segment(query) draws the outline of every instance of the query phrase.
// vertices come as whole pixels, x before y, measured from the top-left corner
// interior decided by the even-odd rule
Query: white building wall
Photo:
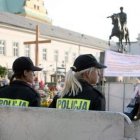
[[[43,67],[43,71],[46,71],[48,75],[47,76],[47,81],[50,82],[50,75],[54,73],[56,71],[56,67],[62,67],[63,62],[65,63],[66,71],[70,70],[69,69],[73,64],[73,53],[77,54],[76,55],[76,57],[80,54],[91,53],[99,60],[100,50],[94,49],[94,45],[93,48],[89,48],[84,46],[80,46],[76,44],[68,43],[64,42],[63,40],[59,41],[53,40],[53,38],[52,38],[50,43],[39,44],[39,61],[38,59],[39,66]],[[14,41],[19,43],[19,56],[24,56],[25,54],[25,44],[24,46],[23,42],[31,41],[34,41],[36,37],[35,36],[35,32],[30,32],[22,29],[18,30],[16,29],[18,28],[12,28],[4,27],[6,28],[0,27],[0,33],[1,35],[0,40],[5,40],[6,42],[6,53],[5,55],[1,55],[0,53],[0,65],[7,67],[9,69],[13,68],[12,67],[12,62],[17,58],[13,56],[13,48],[12,44]],[[35,64],[35,44],[31,44],[33,45],[30,45],[30,49],[31,53],[30,52],[30,57],[33,61]],[[47,59],[46,61],[42,59],[42,49],[45,48],[47,49]],[[54,51],[57,50],[59,54],[57,63],[54,59]],[[63,61],[65,61],[65,52],[68,52],[69,55],[67,64]],[[45,40],[48,38],[46,37],[40,37],[39,40]],[[40,73],[40,79],[43,79],[44,76]]]

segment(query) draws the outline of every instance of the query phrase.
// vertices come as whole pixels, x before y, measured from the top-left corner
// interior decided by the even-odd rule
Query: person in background
[[[97,62],[96,58],[91,54],[84,54],[77,57],[73,65],[70,69],[66,75],[64,86],[61,93],[61,98],[55,97],[49,107],[50,108],[70,109],[85,110],[92,110],[105,111],[105,98],[103,94],[96,89],[94,87],[98,81],[100,74],[100,69],[106,68],[107,67]]]
[[[30,106],[35,107],[39,107],[40,105],[40,97],[38,93],[32,88],[32,84],[34,80],[34,71],[40,71],[43,69],[35,66],[34,65],[32,61],[29,57],[24,57],[24,56],[16,59],[13,63],[12,70],[13,68],[13,75],[10,80],[10,84],[7,86],[1,87],[0,90],[0,106],[23,106],[27,107]]]
[[[136,114],[134,117],[134,120],[139,120],[140,118],[140,86],[139,88],[140,85],[138,83],[134,85],[134,94],[136,95],[132,95],[132,98],[136,98],[136,102],[138,107]]]
[[[131,120],[135,121],[140,119],[140,91],[139,84],[137,83],[135,84],[134,85],[134,90],[131,97],[130,101],[126,107],[124,109],[124,114],[128,116]]]

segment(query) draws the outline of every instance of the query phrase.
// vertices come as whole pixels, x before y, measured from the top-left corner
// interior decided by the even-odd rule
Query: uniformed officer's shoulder
[[[29,84],[22,81],[17,81],[17,83],[18,83],[20,87],[22,87],[23,90],[27,90],[33,93],[34,93],[38,92]],[[15,84],[14,86],[19,86]]]
[[[10,86],[8,85],[3,85],[5,86],[1,86],[0,89],[1,90],[6,88]]]
[[[99,96],[103,96],[103,95],[98,88],[93,86],[92,89],[95,93],[96,92]]]
[[[17,88],[21,89],[21,92],[28,93],[30,93],[30,95],[35,95],[35,97],[38,93],[34,88],[33,90],[33,86],[32,88],[29,84],[23,82],[19,82],[19,83],[11,85],[13,88]]]
[[[28,86],[28,90],[30,90],[33,94],[37,94],[38,92],[32,87]]]
[[[95,91],[100,92],[99,87],[97,86],[93,86],[93,90],[97,90]]]
[[[27,94],[27,96],[31,96],[29,97],[34,99],[35,98],[40,98],[40,94],[34,89],[32,87],[28,86],[29,87],[23,87],[22,90],[23,88],[22,92],[25,94]]]

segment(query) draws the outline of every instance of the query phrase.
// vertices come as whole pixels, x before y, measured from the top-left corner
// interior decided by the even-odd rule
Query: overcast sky
[[[48,12],[48,16],[52,19],[53,23],[53,25],[68,29],[84,34],[99,38],[104,40],[108,40],[108,38],[111,33],[112,28],[111,19],[107,19],[106,17],[114,13],[116,13],[120,12],[120,6],[123,6],[128,18],[127,22],[127,26],[129,30],[130,34],[130,40],[135,42],[137,37],[140,32],[140,0],[43,0],[45,1],[45,5]],[[112,40],[116,40],[115,36]]]

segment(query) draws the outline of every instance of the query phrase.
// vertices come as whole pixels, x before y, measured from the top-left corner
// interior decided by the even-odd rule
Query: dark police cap
[[[29,57],[23,57],[25,56],[21,57],[20,57],[16,59],[13,63],[13,64],[12,68],[15,73],[22,72],[25,70],[37,71],[41,71],[43,69],[36,66],[35,67],[32,61]]]
[[[99,69],[106,68],[106,66],[102,64],[100,64],[92,54],[85,54],[78,56],[75,61],[73,65],[73,67],[71,67],[73,71],[77,72],[78,71],[84,70],[89,68],[94,67]]]

